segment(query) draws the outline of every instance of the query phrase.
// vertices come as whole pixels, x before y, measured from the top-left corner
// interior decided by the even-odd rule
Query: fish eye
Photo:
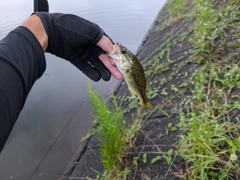
[[[120,53],[126,54],[126,50],[124,49],[120,51],[122,52]]]

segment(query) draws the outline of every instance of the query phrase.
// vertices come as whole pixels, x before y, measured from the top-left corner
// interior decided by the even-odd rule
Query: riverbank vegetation
[[[186,86],[190,87],[191,95],[184,98],[182,102],[187,109],[187,112],[180,112],[180,122],[178,126],[181,132],[179,146],[179,155],[187,161],[187,173],[183,176],[188,179],[235,179],[240,173],[240,128],[239,111],[240,97],[239,90],[240,86],[239,53],[238,44],[240,40],[239,33],[239,28],[240,16],[239,9],[240,1],[236,0],[225,1],[207,0],[198,0],[193,3],[194,10],[187,15],[195,20],[194,30],[190,38],[190,42],[194,44],[194,48],[192,49],[190,59],[202,65],[193,73]]]
[[[149,115],[141,116],[136,115],[126,116],[135,118],[130,125],[124,120],[125,114],[136,112],[134,108],[138,106],[134,97],[125,95],[116,97],[112,95],[112,109],[108,109],[103,99],[90,89],[89,93],[98,124],[95,129],[101,143],[102,161],[106,170],[98,179],[127,179],[132,170],[141,163],[144,167],[148,163],[150,168],[152,164],[161,163],[166,164],[170,167],[162,178],[167,179],[167,174],[174,165],[176,170],[178,165],[173,161],[178,157],[182,158],[185,168],[174,174],[178,179],[201,180],[215,179],[230,180],[240,179],[240,72],[239,67],[240,57],[240,0],[221,1],[217,0],[169,0],[164,9],[168,8],[168,17],[159,27],[156,33],[163,37],[157,48],[141,61],[148,77],[151,81],[151,89],[148,93],[149,98],[154,102],[155,108]],[[143,126],[150,117],[158,117],[160,113],[169,120],[165,128],[165,133],[159,132],[162,136],[168,136],[170,131],[178,133],[177,141],[168,149],[164,151],[159,148],[153,152],[142,152],[129,158],[128,157]],[[141,179],[151,179],[151,174],[143,173]],[[183,46],[189,46],[179,54],[176,49]],[[172,122],[173,117],[177,118],[178,122]],[[172,30],[166,33],[171,26]],[[160,13],[158,18],[160,19],[162,14]],[[156,169],[156,173],[162,169]],[[150,155],[156,154],[149,159]],[[106,154],[108,150],[111,154]]]

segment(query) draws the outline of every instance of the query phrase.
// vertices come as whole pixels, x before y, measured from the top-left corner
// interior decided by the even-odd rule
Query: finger
[[[111,73],[110,72],[104,64],[97,58],[93,56],[91,56],[88,60],[92,65],[93,66],[98,70],[103,80],[107,81],[110,80],[111,76]]]
[[[97,61],[101,62],[102,66],[104,64],[105,66],[115,78],[119,80],[120,79],[122,78],[122,75],[116,66],[116,64],[111,57],[110,57],[105,54],[103,54],[103,52],[102,48],[101,48],[97,46],[94,49],[93,47],[92,54],[95,57],[100,57],[99,58],[99,59],[97,58],[95,63],[95,60],[94,62],[92,57],[91,60],[92,58],[91,63],[95,66],[96,66],[95,64],[99,62]],[[102,75],[103,79],[107,81],[106,74],[104,74]],[[99,68],[103,69],[103,68],[99,66]],[[99,61],[100,58],[101,61]],[[100,72],[101,74],[101,71]]]
[[[116,66],[111,63],[112,59],[108,56],[105,54],[103,54],[99,56],[99,58],[105,66],[110,72],[114,77],[115,79],[119,80],[123,78],[123,76],[121,72],[120,72]]]
[[[92,56],[96,57],[97,59],[101,54],[105,54],[105,51],[101,48],[95,45],[91,44],[87,46],[89,46],[90,47]]]
[[[108,56],[109,60],[111,64],[111,65],[116,66],[117,66],[115,61],[114,61],[112,57]]]
[[[92,56],[96,57],[97,59],[101,54],[105,54],[105,51],[101,48],[97,46],[91,44],[88,46],[90,46],[92,50],[91,51]],[[109,56],[108,55],[111,64],[114,66],[116,66],[116,64],[113,60],[113,58],[112,58]]]
[[[113,45],[114,44],[115,44],[113,40],[104,32],[104,34],[102,34],[109,38]]]
[[[101,75],[100,75],[99,71],[86,61],[83,61],[77,64],[72,64],[74,65],[80,70],[87,76],[91,79],[96,82],[100,80],[101,79]]]
[[[111,41],[107,36],[103,35],[101,39],[98,41],[96,45],[100,47],[105,51],[107,52],[111,52],[113,50],[114,46]]]

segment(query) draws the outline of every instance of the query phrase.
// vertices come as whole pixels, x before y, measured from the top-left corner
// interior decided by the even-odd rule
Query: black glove
[[[33,13],[39,16],[43,24],[45,29],[48,36],[48,46],[46,52],[49,52],[57,56],[65,59],[69,61],[79,69],[92,80],[97,81],[101,79],[101,78],[106,81],[110,80],[111,74],[109,71],[104,65],[98,58],[101,54],[106,53],[100,48],[95,44],[101,39],[103,35],[107,36],[101,28],[95,24],[91,22],[77,16],[69,14],[38,12]]]
[[[34,12],[49,12],[49,5],[47,0],[34,0],[33,4],[34,6]]]

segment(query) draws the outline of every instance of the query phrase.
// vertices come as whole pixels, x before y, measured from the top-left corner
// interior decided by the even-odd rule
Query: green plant
[[[88,92],[90,99],[90,103],[93,108],[93,117],[97,120],[97,125],[93,129],[93,133],[97,133],[100,144],[100,152],[102,157],[102,161],[105,170],[104,173],[96,172],[98,175],[97,179],[111,180],[113,179],[122,180],[126,179],[129,172],[128,168],[127,168],[125,159],[127,154],[127,150],[133,146],[136,137],[142,125],[142,116],[137,116],[132,124],[128,128],[123,116],[124,112],[120,106],[118,106],[117,98],[112,92],[112,106],[106,104],[104,99],[102,95],[98,92],[93,90],[89,81],[88,86]],[[134,159],[132,163],[137,163],[138,159]]]
[[[132,162],[134,165],[138,165],[138,161],[139,157],[134,157]]]
[[[176,131],[177,129],[177,127],[173,126],[172,123],[169,123],[167,127],[165,128],[167,136],[169,132],[169,130],[172,131]],[[169,117],[169,116],[168,115],[168,117]]]
[[[151,164],[153,164],[162,159],[162,157],[158,155],[159,156],[157,156],[151,160]]]
[[[189,168],[188,179],[230,179],[233,173],[239,173],[240,171],[238,167],[237,149],[238,135],[240,127],[239,121],[233,124],[229,117],[234,109],[239,108],[237,103],[233,104],[230,99],[226,98],[227,94],[231,92],[234,88],[239,88],[238,83],[239,79],[238,75],[235,75],[235,64],[231,63],[231,67],[223,62],[213,63],[207,63],[197,70],[190,79],[189,83],[191,86],[192,95],[185,98],[185,106],[189,108],[187,113],[181,113],[179,127],[182,132],[179,150],[180,155],[188,161]]]
[[[178,125],[181,131],[181,139],[179,143],[179,153],[187,162],[187,175],[188,179],[200,180],[215,179],[232,179],[235,175],[240,173],[238,147],[237,149],[240,125],[239,119],[233,119],[235,110],[239,110],[238,102],[239,94],[230,95],[240,89],[239,64],[234,54],[228,53],[224,56],[219,52],[225,52],[228,44],[227,33],[231,27],[235,27],[238,20],[239,13],[238,0],[231,0],[227,2],[212,0],[194,0],[194,8],[191,14],[195,20],[194,32],[192,34],[190,40],[194,45],[190,58],[203,65],[194,72],[188,83],[184,83],[184,87],[188,86],[192,96],[186,96],[183,102],[185,108],[184,112],[180,113],[180,121]],[[237,38],[233,32],[233,36]]]
[[[147,159],[147,153],[144,153],[142,157],[143,163],[145,163],[146,165]]]
[[[172,159],[173,149],[169,149],[166,154],[165,158],[168,165],[170,166],[170,165],[172,161]]]
[[[185,1],[181,0],[170,0],[168,7],[168,9],[172,17],[174,18],[178,17],[182,15],[184,9]]]
[[[100,143],[100,150],[105,171],[111,178],[118,175],[121,170],[120,166],[118,166],[119,163],[122,164],[122,159],[126,152],[127,148],[126,144],[126,140],[124,139],[127,129],[126,123],[123,119],[123,115],[120,109],[117,104],[117,101],[114,95],[112,93],[113,104],[113,108],[108,107],[105,102],[104,98],[97,92],[93,90],[91,85],[89,81],[88,86],[88,91],[90,99],[90,103],[94,110],[93,115],[97,122],[97,126],[94,127],[93,130],[98,136]]]

